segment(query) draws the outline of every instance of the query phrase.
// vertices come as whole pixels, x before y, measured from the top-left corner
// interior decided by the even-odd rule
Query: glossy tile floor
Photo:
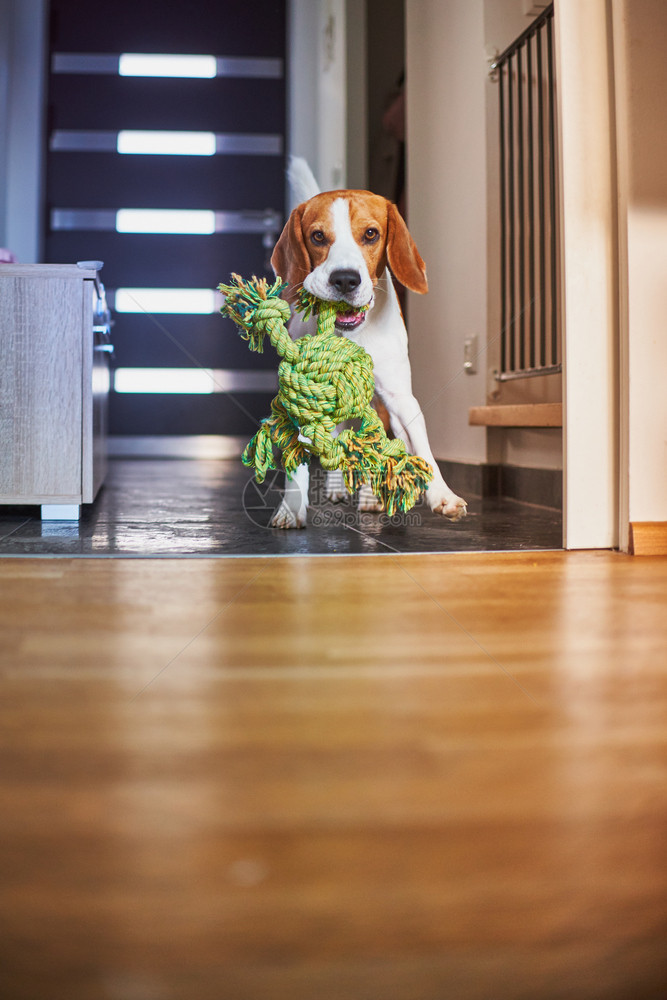
[[[560,549],[563,540],[560,512],[505,499],[467,497],[469,514],[465,521],[454,525],[433,514],[422,503],[407,514],[388,519],[386,515],[359,513],[352,501],[334,505],[323,498],[323,476],[320,469],[314,469],[308,529],[286,532],[268,527],[270,516],[278,503],[282,476],[276,473],[260,488],[239,460],[112,459],[106,483],[95,504],[84,507],[80,522],[42,522],[36,507],[0,507],[0,556],[83,556],[164,557],[410,553]]]

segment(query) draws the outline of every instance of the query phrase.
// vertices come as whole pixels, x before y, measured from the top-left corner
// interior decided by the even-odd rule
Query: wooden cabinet
[[[104,293],[94,261],[83,265],[0,265],[0,504],[49,505],[52,517],[79,504],[93,502],[106,473],[106,412],[109,383],[109,322]]]

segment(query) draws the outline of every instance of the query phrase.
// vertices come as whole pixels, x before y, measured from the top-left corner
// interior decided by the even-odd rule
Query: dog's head
[[[375,287],[387,265],[397,280],[411,290],[422,294],[428,290],[424,263],[396,206],[384,198],[364,191],[338,191],[319,194],[293,210],[274,249],[271,261],[275,273],[290,284],[286,295],[292,299],[302,286],[315,297],[329,301],[343,301],[351,305],[350,313],[340,312],[336,325],[341,329],[353,329],[362,322],[365,314],[357,311],[362,307],[372,304]]]

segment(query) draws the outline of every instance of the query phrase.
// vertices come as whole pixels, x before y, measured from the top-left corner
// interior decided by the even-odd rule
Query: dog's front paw
[[[270,521],[270,526],[274,528],[284,529],[301,528],[305,528],[307,520],[307,505],[300,506],[298,510],[292,510],[283,497],[279,506],[273,515]]]
[[[459,521],[466,517],[467,513],[467,505],[465,500],[448,490],[443,491],[442,489],[432,490],[430,488],[427,492],[427,501],[431,510],[435,513],[444,517],[453,522]]]
[[[345,485],[342,470],[338,469],[327,472],[325,482],[325,489],[324,493],[325,499],[337,504],[347,499],[349,495]]]
[[[377,498],[368,484],[364,484],[359,488],[358,495],[358,510],[362,512],[380,512],[385,509],[382,501]]]

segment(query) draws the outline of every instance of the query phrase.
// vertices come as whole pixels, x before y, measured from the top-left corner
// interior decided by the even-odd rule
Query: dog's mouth
[[[364,323],[366,316],[366,309],[362,310],[351,309],[345,312],[339,312],[336,317],[335,324],[336,329],[342,332],[348,332],[357,328]]]

